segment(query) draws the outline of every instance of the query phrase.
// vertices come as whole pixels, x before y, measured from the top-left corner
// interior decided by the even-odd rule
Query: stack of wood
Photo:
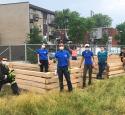
[[[29,64],[16,62],[12,62],[11,64],[15,70],[16,76],[16,80],[19,85],[20,88],[29,90],[30,91],[40,92],[50,91],[55,89],[59,89],[58,76],[54,74],[56,73],[54,72],[56,69],[56,64],[51,62],[50,67],[50,72],[45,73],[43,72],[39,72],[39,66],[35,64]],[[124,74],[124,70],[122,64],[122,63],[119,56],[115,55],[111,55],[108,61],[109,69],[105,70],[103,74],[104,77],[112,77],[122,75]],[[79,61],[75,60],[77,61],[71,61],[71,68],[72,66],[71,73],[71,79],[73,86],[73,87],[77,87],[81,85],[82,83],[82,78],[83,70],[77,67],[79,67],[80,59]],[[98,72],[98,64],[95,65],[97,66],[93,69],[93,75],[95,78]],[[66,86],[67,85],[65,79],[64,80],[64,86]],[[97,56],[96,58],[95,56],[96,64],[97,62]]]
[[[124,75],[124,70],[123,65],[119,56],[120,55],[110,55],[108,59],[108,63],[107,61],[108,65],[108,68],[106,68],[103,74],[103,77],[107,78],[106,77],[108,78],[117,76],[122,75]],[[97,62],[98,64],[97,57],[95,57],[96,66],[93,70],[93,76],[95,77],[98,72],[98,66]]]
[[[58,77],[53,70],[53,72],[46,72],[48,73],[43,72],[39,72],[39,66],[34,64],[28,64],[13,62],[14,63],[10,63],[12,64],[15,71],[16,76],[16,80],[18,84],[21,89],[25,89],[30,91],[42,93],[47,91],[51,91],[57,89],[55,90],[59,89],[59,86]],[[71,81],[73,85],[74,88],[79,86],[80,82],[79,77],[80,79],[82,72],[81,74],[81,70],[82,69],[75,67],[71,69]],[[67,84],[65,78],[64,81],[64,86],[68,85]]]

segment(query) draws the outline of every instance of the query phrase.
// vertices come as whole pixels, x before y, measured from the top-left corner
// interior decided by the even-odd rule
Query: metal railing
[[[21,44],[17,45],[0,45],[0,56],[8,58],[9,61],[23,61],[28,62],[29,60],[30,59],[36,57],[36,55],[35,50],[41,48],[41,44]],[[104,46],[110,55],[111,54],[119,54],[121,50],[122,47],[125,47],[125,46],[121,45],[116,45],[118,46]],[[65,47],[68,51],[70,46],[70,48],[76,47],[77,49],[77,51],[78,55],[82,55],[81,54],[84,49],[84,45],[80,44],[65,44]],[[58,49],[58,45],[56,44],[52,44],[54,45],[47,45],[46,48],[48,49],[49,53],[49,54],[53,52],[56,52]],[[96,55],[99,50],[99,47],[101,46],[97,45],[93,45],[89,47],[91,48],[91,49],[95,55]]]

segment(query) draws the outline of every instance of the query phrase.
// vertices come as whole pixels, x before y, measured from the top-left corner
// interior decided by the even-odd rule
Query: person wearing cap
[[[123,63],[123,67],[125,71],[125,47],[123,48],[122,49],[122,50],[119,55],[121,58],[121,62]]]
[[[108,52],[104,49],[103,45],[101,48],[100,46],[100,50],[97,54],[98,61],[98,65],[99,71],[97,75],[97,79],[103,79],[102,76],[103,73],[106,68],[106,65],[108,68],[107,62],[108,56]]]
[[[2,59],[2,57],[0,57],[0,92],[1,90],[3,85],[7,83],[10,83],[11,84],[11,88],[14,94],[19,95],[20,91],[19,93],[19,89],[18,86],[15,80],[15,76],[14,72],[13,74],[14,70],[9,71],[11,70],[9,68],[5,63],[6,60],[4,60],[5,58]]]
[[[41,47],[41,49],[37,49],[36,51],[37,55],[38,63],[40,67],[40,72],[44,72],[42,71],[48,72],[49,63],[48,62],[48,49],[47,51],[46,47],[44,43]]]
[[[69,93],[71,90],[72,92],[72,84],[70,78],[70,74],[69,70],[70,66],[70,58],[69,60],[70,57],[69,52],[66,50],[64,50],[64,44],[62,43],[60,44],[59,45],[59,51],[56,52],[55,57],[56,58],[58,63],[57,66],[57,72],[59,80],[60,91],[63,91],[64,90],[63,81],[63,75],[64,75],[67,82],[68,88]]]
[[[93,62],[94,60],[93,53],[94,52],[90,51],[90,48],[89,44],[85,44],[85,49],[82,53],[82,57],[80,65],[80,69],[83,62],[84,60],[84,64],[83,75],[83,83],[82,88],[86,87],[86,75],[88,70],[89,72],[89,78],[88,85],[91,85],[92,74]]]

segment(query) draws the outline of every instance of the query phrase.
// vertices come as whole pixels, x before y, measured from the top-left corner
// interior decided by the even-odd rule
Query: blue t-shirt
[[[84,64],[87,65],[91,65],[92,63],[93,52],[89,50],[86,50],[82,52],[82,56],[84,57]]]
[[[48,60],[48,50],[44,49],[38,49],[37,48],[36,53],[40,55],[39,56],[40,60]]]
[[[63,67],[68,66],[68,61],[70,57],[70,55],[68,51],[64,50],[60,51],[62,50],[58,51],[57,51],[55,55],[55,59],[56,58],[58,62],[57,66],[59,67]]]
[[[98,59],[99,64],[100,63],[105,63],[103,62],[107,61],[107,57],[108,55],[107,51],[102,51],[104,52],[99,51],[97,55]]]

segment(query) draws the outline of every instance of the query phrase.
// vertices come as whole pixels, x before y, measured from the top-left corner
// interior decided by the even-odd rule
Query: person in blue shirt
[[[83,62],[84,60],[84,64],[83,75],[83,84],[82,88],[86,87],[86,75],[88,70],[89,72],[89,78],[88,85],[91,85],[92,74],[93,62],[94,60],[93,53],[94,52],[90,51],[90,47],[89,44],[85,44],[85,51],[82,52],[82,60],[81,58],[80,69]]]
[[[101,51],[99,51],[97,55],[98,61],[99,73],[97,75],[97,79],[102,79],[102,75],[105,69],[106,69],[107,63],[108,54],[107,51],[104,50],[104,47],[100,47]]]
[[[43,72],[45,69],[45,72],[48,72],[48,66],[49,68],[48,63],[48,51],[45,47],[45,45],[44,43],[41,47],[41,49],[37,49],[36,51],[37,55],[38,63],[40,66],[40,72]]]
[[[61,91],[65,90],[64,89],[63,82],[63,75],[64,75],[67,82],[68,88],[69,93],[71,90],[72,92],[72,84],[70,78],[70,73],[68,69],[69,67],[70,69],[70,58],[69,60],[70,57],[69,52],[66,50],[64,50],[64,44],[62,43],[60,44],[59,45],[59,51],[56,52],[55,57],[58,63],[57,64],[57,72],[59,79],[60,92]]]

